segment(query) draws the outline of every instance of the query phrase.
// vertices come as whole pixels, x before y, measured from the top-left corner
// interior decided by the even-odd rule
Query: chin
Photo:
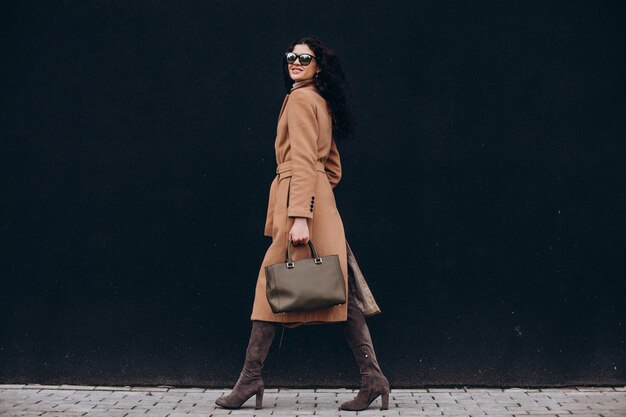
[[[289,73],[292,80],[297,81],[302,81],[306,79],[308,79],[306,74],[302,73],[300,73],[295,75],[291,72]]]

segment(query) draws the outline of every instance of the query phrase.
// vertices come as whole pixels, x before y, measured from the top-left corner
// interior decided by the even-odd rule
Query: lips
[[[303,70],[297,68],[293,68],[295,69],[292,69],[292,72],[296,73],[303,72]]]

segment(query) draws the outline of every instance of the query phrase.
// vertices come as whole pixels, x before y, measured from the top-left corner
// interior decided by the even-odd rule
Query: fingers
[[[290,235],[290,240],[292,240],[294,245],[299,245],[308,244],[309,238],[308,236],[303,237],[299,238],[294,238],[291,236]]]
[[[299,245],[308,244],[309,238],[309,234],[308,227],[302,227],[294,223],[294,224],[289,232],[289,239],[292,240],[294,245]]]

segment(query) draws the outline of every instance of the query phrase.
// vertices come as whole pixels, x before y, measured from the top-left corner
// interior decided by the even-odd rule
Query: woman
[[[378,396],[382,396],[382,409],[388,409],[389,384],[378,364],[365,318],[381,312],[368,287],[345,237],[343,224],[336,207],[333,190],[341,178],[341,165],[335,139],[354,135],[354,122],[348,101],[348,86],[336,55],[318,39],[305,36],[291,43],[283,60],[286,94],[280,111],[275,144],[277,173],[271,185],[264,235],[272,237],[272,243],[266,253],[259,272],[251,316],[252,328],[243,369],[232,392],[217,399],[214,403],[225,408],[238,408],[256,393],[256,409],[261,408],[264,384],[260,374],[279,322],[284,328],[323,323],[341,322],[346,337],[358,364],[361,376],[361,388],[355,399],[342,404],[340,409],[356,411],[366,409]],[[348,296],[347,303],[328,308],[304,312],[272,313],[266,295],[265,266],[283,262],[289,240],[293,241],[292,260],[310,258],[309,239],[313,241],[319,256],[338,254]]]

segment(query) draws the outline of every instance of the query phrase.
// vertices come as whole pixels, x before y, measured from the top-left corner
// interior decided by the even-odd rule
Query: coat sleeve
[[[288,101],[287,118],[292,166],[292,176],[290,182],[288,217],[302,217],[313,218],[313,210],[315,195],[315,187],[317,178],[316,167],[317,155],[318,125],[315,105],[305,92],[293,91]]]
[[[337,147],[334,138],[331,143],[331,148],[328,157],[324,163],[326,172],[331,188],[335,188],[335,187],[339,182],[341,178],[342,172],[341,167],[341,163]]]

